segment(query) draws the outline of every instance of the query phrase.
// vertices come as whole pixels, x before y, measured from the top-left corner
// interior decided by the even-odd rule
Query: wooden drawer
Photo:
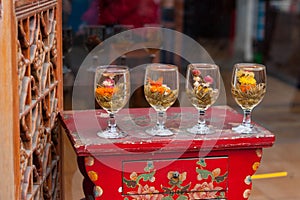
[[[140,160],[122,161],[123,170],[122,175],[123,184],[122,182],[122,194],[125,198],[123,199],[142,198],[146,195],[155,199],[159,199],[163,198],[164,200],[181,199],[227,199],[228,179],[228,157],[222,157],[189,158],[175,159]]]

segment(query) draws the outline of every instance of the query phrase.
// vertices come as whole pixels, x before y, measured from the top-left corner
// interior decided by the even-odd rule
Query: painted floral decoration
[[[215,168],[215,169],[211,171],[206,169],[207,164],[206,163],[204,159],[198,159],[200,160],[196,163],[199,165],[196,169],[197,174],[198,172],[198,177],[197,177],[199,181],[204,180],[206,181],[201,183],[196,184],[192,190],[190,190],[195,192],[189,194],[190,198],[193,199],[206,199],[217,198],[221,198],[225,197],[225,192],[221,192],[225,189],[216,185],[226,180],[228,176],[228,172],[227,171],[222,174],[221,173],[221,169],[219,168]]]
[[[88,174],[88,175],[91,181],[97,181],[98,180],[98,176],[97,172],[93,171],[89,171]]]
[[[153,186],[149,186],[148,184],[143,185],[143,184],[139,182],[144,181],[144,182],[148,181],[150,182],[150,183],[155,181],[155,177],[154,176],[156,171],[155,170],[153,164],[153,162],[149,161],[144,169],[145,173],[139,174],[136,172],[132,172],[129,177],[130,179],[123,178],[123,183],[125,183],[128,188],[135,188],[137,189],[131,191],[126,194],[131,195],[137,200],[160,200],[163,198],[163,194],[160,194],[158,190]],[[127,196],[124,200],[128,200]]]
[[[180,173],[176,171],[170,171],[167,176],[169,180],[169,184],[171,185],[175,185],[180,186],[185,179],[186,181],[186,177],[187,173],[186,172]]]
[[[192,190],[190,191],[193,193],[189,193],[189,197],[191,200],[202,199],[214,199],[218,198],[219,200],[218,194],[217,196],[218,191],[222,190],[222,188],[220,187],[215,187],[212,182],[208,183],[206,182],[204,182],[200,184],[196,184]]]
[[[129,195],[123,199],[126,200],[132,199],[137,200],[185,200],[208,199],[226,199],[226,188],[222,187],[220,183],[226,181],[227,179],[228,172],[226,171],[222,173],[220,168],[216,168],[212,170],[207,169],[207,164],[205,159],[200,159],[196,163],[196,172],[198,175],[197,177],[198,181],[194,183],[190,182],[186,183],[188,172],[170,171],[165,175],[168,180],[168,185],[160,185],[160,188],[155,187],[155,175],[156,169],[155,169],[152,161],[149,161],[144,169],[145,173],[130,172],[129,179],[123,178],[123,182],[128,188],[133,188],[125,194]]]
[[[169,187],[167,186],[161,186],[162,190],[164,190],[164,193],[168,195],[164,197],[163,200],[172,200],[176,198],[174,198],[177,194],[177,198],[175,199],[179,200],[182,199],[182,200],[186,199],[186,197],[185,193],[187,193],[191,185],[191,183],[189,183],[185,185],[183,185],[183,183],[186,179],[187,175],[187,172],[184,172],[180,173],[176,171],[169,171],[167,175],[167,177],[169,180]]]
[[[143,186],[142,185],[138,185],[138,189],[137,191],[133,191],[128,193],[130,195],[134,195],[134,199],[137,200],[162,200],[164,196],[162,195],[164,194],[159,194],[159,191],[152,186],[150,186],[147,184]],[[124,199],[126,200],[126,198]]]
[[[245,177],[247,178],[244,179],[245,184],[250,185],[252,182],[251,176],[249,175]]]
[[[144,171],[147,173],[141,174],[137,174],[136,172],[132,172],[130,175],[130,180],[123,178],[123,181],[128,187],[133,188],[134,188],[139,185],[141,180],[146,181],[154,182],[155,178],[154,176],[155,174],[154,165],[153,167],[153,162],[151,162],[149,161],[144,169]]]

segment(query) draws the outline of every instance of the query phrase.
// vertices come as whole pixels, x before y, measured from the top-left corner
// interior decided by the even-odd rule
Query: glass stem
[[[165,120],[166,116],[164,111],[161,111],[157,112],[157,127],[160,129],[164,129]]]
[[[244,113],[242,125],[247,126],[245,127],[250,127],[251,128],[252,127],[251,122],[251,114],[252,110],[246,109],[243,111]]]
[[[198,121],[198,125],[201,126],[206,126],[205,115],[205,110],[199,110]]]
[[[116,130],[116,122],[114,113],[111,113],[109,114],[108,127],[111,131],[111,132],[115,132]]]

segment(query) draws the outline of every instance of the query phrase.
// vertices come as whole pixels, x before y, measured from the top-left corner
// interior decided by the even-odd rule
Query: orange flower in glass
[[[163,85],[163,78],[160,78],[156,81],[152,81],[154,80],[149,79],[150,87],[150,91],[154,93],[156,92],[160,92],[158,93],[162,94],[166,93],[167,94],[171,92],[170,88],[165,85]]]
[[[123,106],[124,102],[123,103],[122,92],[122,84],[116,84],[114,80],[110,78],[107,78],[99,84],[95,90],[95,93],[96,99],[99,104],[99,105],[105,109],[112,111],[117,110],[118,108]]]
[[[176,90],[172,90],[165,84],[163,84],[163,78],[161,77],[155,81],[149,78],[148,79],[148,83],[145,87],[146,98],[147,98],[149,103],[155,106],[160,107],[162,108],[160,109],[165,109],[174,103],[177,97],[177,92]]]

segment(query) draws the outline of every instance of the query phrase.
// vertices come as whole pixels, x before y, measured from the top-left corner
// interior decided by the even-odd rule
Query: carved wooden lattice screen
[[[24,0],[20,0],[15,2],[15,12],[17,20],[18,39],[17,42],[17,55],[19,86],[20,136],[20,159],[21,181],[20,185],[21,193],[21,199],[59,199],[60,170],[59,169],[59,131],[57,119],[58,112],[61,108],[61,68],[59,60],[60,56],[58,52],[58,25],[57,23],[60,18],[58,11],[58,0]]]

